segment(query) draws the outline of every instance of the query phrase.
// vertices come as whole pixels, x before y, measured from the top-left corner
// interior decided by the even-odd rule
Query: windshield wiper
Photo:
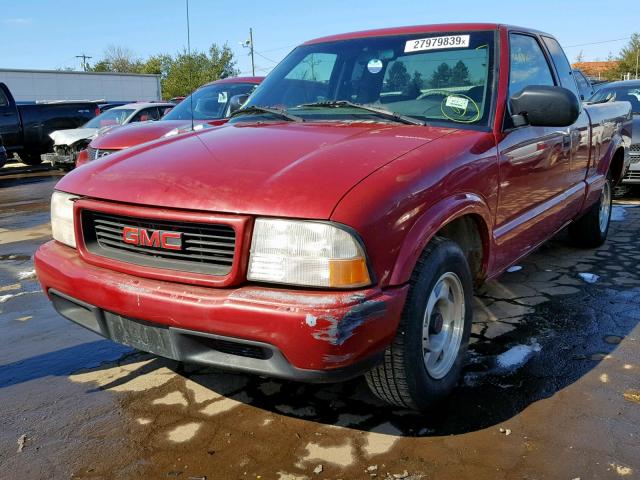
[[[251,106],[240,109],[230,114],[230,118],[243,114],[264,114],[266,113],[283,118],[290,121],[301,122],[305,120],[298,116],[289,113],[282,109],[258,106]]]
[[[387,110],[344,100],[336,100],[334,101],[325,101],[303,104],[298,107],[323,108],[342,108],[344,107],[361,109],[375,114],[381,117],[398,122],[408,124],[425,126],[426,122],[422,120]]]

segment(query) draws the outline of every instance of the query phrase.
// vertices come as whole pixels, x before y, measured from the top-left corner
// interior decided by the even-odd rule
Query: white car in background
[[[112,108],[105,111],[88,122],[80,128],[54,131],[49,135],[54,142],[53,153],[42,154],[42,160],[50,162],[55,168],[71,169],[75,164],[77,153],[88,145],[92,139],[114,127],[131,123],[158,120],[176,105],[168,102],[136,102]]]

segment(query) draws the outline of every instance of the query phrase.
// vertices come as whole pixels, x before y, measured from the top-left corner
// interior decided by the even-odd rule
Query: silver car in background
[[[628,81],[620,81],[608,83],[600,88],[589,100],[590,103],[598,103],[612,101],[627,101],[631,104],[633,113],[632,142],[629,150],[630,160],[630,165],[628,170],[622,181],[622,184],[631,185],[640,185],[640,80],[630,80]]]

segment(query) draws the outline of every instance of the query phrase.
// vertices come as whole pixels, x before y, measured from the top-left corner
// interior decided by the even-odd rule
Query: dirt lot
[[[333,386],[305,385],[182,366],[116,345],[57,316],[34,279],[32,256],[38,245],[49,239],[48,198],[60,174],[46,171],[31,173],[4,169],[0,177],[0,452],[0,479],[163,479],[367,479],[374,478],[573,479],[640,478],[640,201],[629,198],[616,204],[608,243],[596,251],[568,248],[560,236],[520,264],[521,268],[487,284],[477,295],[473,343],[463,381],[448,402],[427,416],[382,406],[368,393],[361,379]]]

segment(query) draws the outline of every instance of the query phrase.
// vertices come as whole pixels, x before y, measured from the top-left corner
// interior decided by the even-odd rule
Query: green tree
[[[460,60],[456,64],[451,71],[451,84],[457,86],[470,85],[469,72],[468,68],[464,62]]]
[[[449,86],[452,74],[452,70],[447,63],[443,62],[438,67],[434,72],[430,80],[430,84],[432,88],[439,88]]]
[[[410,81],[411,77],[407,70],[405,64],[401,61],[397,61],[392,64],[389,70],[389,74],[387,79],[386,86],[387,91],[400,91],[405,89]]]
[[[634,33],[626,46],[622,48],[619,54],[619,64],[617,70],[620,77],[627,74],[631,74],[631,78],[635,78],[637,68],[638,68],[637,73],[640,77],[640,33]]]
[[[153,55],[144,60],[139,59],[134,52],[124,47],[111,46],[106,49],[102,58],[91,67],[89,71],[102,72],[157,74],[161,75],[162,90],[165,98],[187,95],[196,88],[205,83],[239,74],[233,54],[228,45],[219,46],[213,43],[207,53],[196,51],[189,55],[186,48],[174,55],[164,54]]]
[[[421,94],[424,83],[422,79],[422,75],[416,70],[413,75],[407,87],[406,95],[410,98],[417,98]]]

